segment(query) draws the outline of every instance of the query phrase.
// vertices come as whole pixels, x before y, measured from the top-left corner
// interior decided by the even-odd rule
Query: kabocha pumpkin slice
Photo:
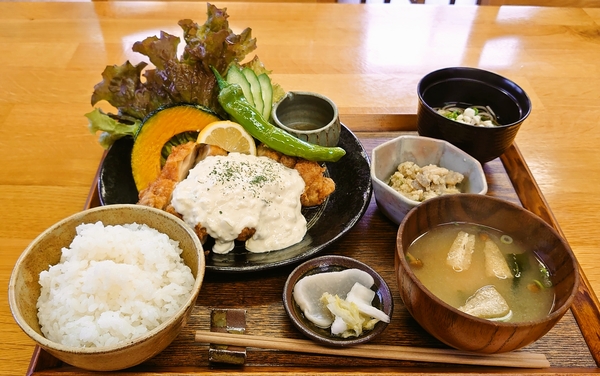
[[[142,190],[159,176],[161,168],[161,152],[164,145],[176,135],[186,132],[199,132],[207,125],[220,119],[211,111],[201,106],[182,104],[163,108],[149,115],[144,121],[135,137],[132,151],[131,164],[133,177],[138,191]]]

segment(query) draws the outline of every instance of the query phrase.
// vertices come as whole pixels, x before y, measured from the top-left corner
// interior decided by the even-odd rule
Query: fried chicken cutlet
[[[138,204],[157,208],[168,212],[181,218],[181,215],[175,211],[171,204],[172,193],[176,185],[187,177],[190,169],[201,160],[209,156],[222,155],[228,155],[227,151],[217,146],[204,144],[197,144],[194,142],[187,143],[174,147],[159,175],[147,188],[139,192],[139,199]],[[200,223],[193,229],[203,244],[208,236],[207,230]],[[245,228],[240,235],[238,240],[246,240],[254,234],[254,229]]]
[[[305,188],[300,198],[302,206],[308,207],[322,204],[330,194],[335,191],[335,182],[330,178],[323,175],[327,168],[321,166],[318,162],[305,160],[305,159],[288,156],[274,150],[263,144],[257,146],[257,155],[268,157],[281,163],[286,167],[296,169],[299,173],[305,183]]]
[[[163,210],[182,218],[181,214],[174,209],[171,204],[172,195],[176,185],[187,177],[189,170],[206,157],[217,155],[228,155],[226,151],[216,146],[200,144],[191,142],[174,147],[167,160],[158,178],[145,189],[140,192],[138,204],[149,206]],[[275,151],[264,145],[259,145],[257,149],[257,156],[266,156],[289,168],[297,170],[305,184],[304,190],[300,197],[301,205],[305,207],[321,205],[335,189],[335,182],[322,174],[327,170],[316,162],[306,160],[301,158],[291,157]],[[200,223],[193,228],[203,244],[207,240],[208,234],[207,229]],[[256,230],[252,228],[244,228],[236,239],[240,241],[246,241],[254,235]]]

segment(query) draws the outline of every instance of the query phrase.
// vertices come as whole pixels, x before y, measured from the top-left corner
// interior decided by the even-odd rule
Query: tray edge
[[[500,158],[523,206],[544,219],[564,237],[559,225],[523,157],[517,146],[515,142]],[[581,282],[571,310],[581,331],[582,335],[597,366],[600,367],[600,308],[600,303],[594,293],[589,281],[580,267]],[[416,127],[410,129],[416,122],[416,114],[392,114],[390,115],[379,115],[378,119],[383,123],[382,127],[377,127],[376,131],[415,131]],[[61,363],[57,360],[52,362],[52,356],[36,345],[28,368],[27,375],[33,375],[39,371],[47,370]],[[98,189],[98,181],[102,163],[106,155],[106,151],[101,159],[83,209],[88,209],[100,205]],[[547,369],[552,374],[556,374],[558,370]],[[577,372],[573,369],[567,368],[565,372]],[[398,130],[397,125],[398,118],[402,120]],[[355,131],[366,131],[359,126]],[[367,115],[357,115],[356,118],[362,118]]]

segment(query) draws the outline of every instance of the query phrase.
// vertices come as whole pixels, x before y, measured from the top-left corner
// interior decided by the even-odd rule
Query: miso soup
[[[439,226],[427,232],[413,242],[407,250],[407,259],[412,270],[427,289],[448,304],[472,315],[492,320],[511,322],[534,321],[545,317],[551,312],[554,302],[554,292],[547,269],[531,250],[525,249],[516,239],[493,228],[467,223],[454,223]]]

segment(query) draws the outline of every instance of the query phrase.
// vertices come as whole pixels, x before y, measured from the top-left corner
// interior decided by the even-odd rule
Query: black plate
[[[352,132],[342,125],[339,146],[345,149],[347,153],[339,162],[326,164],[329,176],[336,182],[336,190],[320,207],[302,209],[307,220],[309,229],[302,241],[285,249],[263,253],[252,253],[245,250],[243,243],[239,243],[230,253],[222,255],[211,253],[207,256],[206,267],[207,271],[230,272],[234,273],[265,270],[295,263],[310,258],[338,239],[353,227],[360,219],[368,207],[372,193],[368,155],[360,142]],[[133,142],[131,138],[124,138],[117,141],[109,150],[103,162],[98,183],[99,196],[102,205],[136,203],[138,194],[131,172],[130,161],[131,150]],[[205,247],[210,250],[208,242]]]

